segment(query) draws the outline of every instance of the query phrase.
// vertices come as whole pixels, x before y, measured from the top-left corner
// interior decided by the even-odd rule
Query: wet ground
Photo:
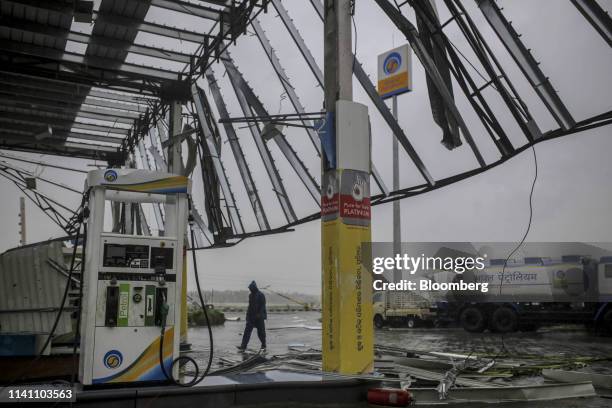
[[[594,336],[576,325],[567,327],[543,328],[534,333],[520,333],[502,336],[498,334],[471,334],[459,329],[393,329],[377,330],[375,336],[377,344],[400,347],[414,350],[448,352],[463,354],[478,354],[485,353],[495,355],[502,354],[505,349],[509,355],[545,355],[555,357],[612,357],[612,339]],[[316,312],[270,313],[267,322],[268,354],[287,354],[289,345],[298,345],[320,349],[321,345],[320,313]],[[220,356],[236,360],[240,359],[236,346],[240,344],[245,322],[241,321],[227,321],[224,325],[213,328],[215,357],[215,363]],[[193,356],[198,360],[201,366],[206,363],[208,343],[208,333],[206,328],[191,328],[188,336],[194,350]],[[597,398],[557,401],[553,402],[556,408],[584,407],[598,408],[603,407],[612,407],[612,399]],[[588,369],[598,373],[612,374],[612,364],[609,362],[593,363]],[[543,381],[540,376],[519,378],[517,384],[537,384]],[[509,406],[539,408],[550,407],[551,403],[514,404]],[[260,343],[254,330],[248,347],[255,350],[260,348]],[[227,313],[227,317],[244,317]]]

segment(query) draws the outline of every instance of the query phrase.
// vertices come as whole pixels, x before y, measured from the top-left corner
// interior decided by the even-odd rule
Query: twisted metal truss
[[[167,170],[167,146],[187,140],[192,163],[195,157],[200,167],[188,164],[186,172],[196,169],[201,173],[203,202],[196,202],[197,249],[233,245],[248,237],[291,231],[294,226],[319,218],[320,187],[316,179],[320,169],[308,169],[306,159],[324,155],[318,132],[326,112],[308,112],[257,16],[262,12],[275,11],[307,67],[320,88],[323,84],[323,73],[286,8],[291,2],[278,0],[242,1],[213,1],[151,0],[147,5],[192,15],[214,23],[207,33],[171,27],[145,20],[146,8],[120,17],[115,0],[103,0],[95,22],[103,28],[117,25],[199,44],[194,54],[135,44],[133,36],[114,42],[95,29],[90,36],[68,31],[68,39],[89,45],[85,60],[64,53],[59,63],[72,67],[72,75],[60,69],[51,80],[49,72],[23,63],[28,57],[56,61],[57,53],[32,49],[25,55],[6,39],[0,41],[0,47],[10,51],[0,68],[0,82],[9,87],[0,93],[0,122],[4,121],[5,143],[0,148],[102,158],[117,166],[129,162],[146,169]],[[612,123],[612,110],[586,118],[575,118],[525,43],[494,0],[475,0],[477,8],[558,126],[555,130],[543,131],[510,78],[473,15],[460,0],[408,0],[404,1],[374,0],[380,9],[406,38],[425,71],[433,121],[441,129],[443,145],[451,151],[465,142],[474,158],[475,168],[441,179],[434,178],[430,169],[435,164],[424,161],[411,135],[404,131],[381,97],[355,55],[353,75],[422,178],[416,185],[390,191],[373,161],[371,174],[379,192],[372,197],[373,206],[421,194],[479,174],[507,161],[537,143]],[[270,64],[287,99],[291,102],[292,112],[273,115],[256,92],[267,91],[249,83],[231,56],[228,48],[251,29],[266,57],[256,65]],[[61,205],[25,186],[26,173],[4,164],[0,171],[39,204],[50,217],[68,233],[72,215],[60,216],[49,207]],[[101,48],[182,62],[185,69],[173,72],[126,63],[124,53],[114,61],[99,61]],[[569,0],[610,47],[612,36],[612,21],[594,0]],[[499,155],[492,161],[481,154],[483,138],[475,138],[454,98],[462,93]],[[296,175],[304,192],[314,201],[311,215],[298,214],[281,168],[289,168]],[[499,121],[485,90],[492,89],[502,99],[504,112],[522,131],[523,141],[508,138],[510,130]],[[43,134],[44,150],[35,139],[43,130],[32,111],[22,109],[23,102],[45,105],[44,122],[60,130],[54,136]],[[180,100],[183,104],[181,132],[170,131],[168,100]],[[313,149],[295,149],[285,132],[287,126],[302,128]],[[10,19],[0,19],[0,24],[18,31],[29,30],[47,38],[52,30]],[[475,58],[469,61],[445,33],[453,23]],[[164,207],[156,205],[150,215],[138,209],[144,225],[155,225],[163,231]],[[224,94],[234,97],[243,115],[231,118]],[[21,7],[38,7],[28,0],[7,0],[16,16]],[[309,0],[315,15],[323,22],[323,0]],[[58,95],[74,93],[80,98],[74,103],[57,104]],[[238,126],[246,127],[256,149],[248,149]],[[255,163],[265,170],[264,188],[254,175],[252,169]],[[91,147],[66,143],[68,136],[93,141]],[[84,121],[87,117],[116,121],[111,127]],[[85,61],[94,67],[94,81],[83,76]],[[257,227],[250,230],[244,220],[246,213],[252,213]],[[444,6],[451,18],[440,22],[437,7]],[[271,216],[279,208],[283,221],[275,226]],[[241,206],[237,188],[246,192],[248,204]],[[43,84],[45,94],[32,96],[31,89]],[[409,7],[416,15],[415,25],[404,14]],[[224,90],[218,76],[222,71],[230,85]],[[32,80],[31,84],[12,85],[16,78]],[[230,168],[237,168],[239,180],[232,180]],[[267,195],[273,197],[274,209],[265,204]],[[28,134],[28,143],[19,144],[19,136]],[[232,154],[223,154],[225,142]],[[272,146],[280,153],[275,157]]]

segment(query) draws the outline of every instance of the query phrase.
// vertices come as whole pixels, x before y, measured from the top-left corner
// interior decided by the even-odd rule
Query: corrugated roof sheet
[[[62,242],[55,241],[16,249],[6,252],[0,256],[0,332],[21,333],[25,332],[38,333],[48,333],[51,329],[61,303],[66,283],[67,277],[50,266],[49,259],[60,265],[65,266]],[[72,330],[70,313],[73,311],[69,308],[63,313],[55,333],[57,335],[67,333]],[[71,288],[74,293],[77,288]]]

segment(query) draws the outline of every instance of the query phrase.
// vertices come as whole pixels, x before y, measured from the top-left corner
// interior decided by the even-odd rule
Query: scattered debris
[[[496,403],[554,400],[569,398],[594,397],[596,388],[612,389],[612,375],[562,370],[563,367],[583,367],[592,362],[602,360],[588,357],[561,355],[520,355],[504,356],[496,355],[444,353],[404,349],[399,347],[375,346],[376,357],[374,373],[370,375],[346,375],[322,373],[321,351],[302,343],[288,344],[288,353],[267,356],[262,353],[249,350],[241,356],[243,361],[235,361],[225,358],[219,360],[222,367],[213,374],[265,372],[279,370],[301,374],[313,374],[318,373],[330,378],[341,377],[376,381],[383,387],[388,386],[395,390],[404,390],[409,392],[416,405],[454,405],[471,402]]]
[[[592,382],[593,386],[597,388],[612,389],[612,375],[584,372],[560,370],[558,369],[542,369],[542,374],[545,378],[563,383],[567,383],[588,381]]]
[[[289,325],[273,327],[267,328],[267,330],[277,330],[290,329],[294,329],[298,328],[310,330],[322,330],[322,326],[316,326],[301,324],[297,324],[299,325]]]

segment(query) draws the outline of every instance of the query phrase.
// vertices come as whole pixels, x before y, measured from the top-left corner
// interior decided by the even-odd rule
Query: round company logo
[[[123,358],[122,354],[120,351],[116,350],[109,350],[104,356],[103,361],[106,368],[113,369],[118,367],[122,364]]]
[[[402,64],[402,58],[400,54],[396,52],[392,52],[385,58],[383,64],[383,68],[384,72],[388,75],[393,74],[398,71]]]
[[[104,177],[105,181],[110,182],[114,182],[117,178],[118,176],[116,171],[112,170],[108,170],[104,173]]]

